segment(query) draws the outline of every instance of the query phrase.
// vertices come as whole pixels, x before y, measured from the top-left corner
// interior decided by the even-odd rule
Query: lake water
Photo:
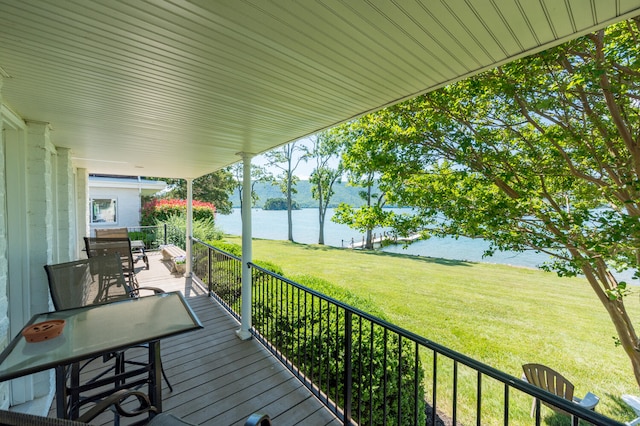
[[[548,255],[527,251],[521,253],[515,252],[498,252],[490,257],[483,257],[483,252],[490,246],[485,240],[460,237],[459,239],[449,238],[433,238],[423,241],[417,241],[405,248],[401,245],[392,245],[384,248],[383,251],[397,253],[441,258],[455,260],[482,262],[536,268],[549,259]],[[252,212],[252,233],[255,238],[278,240],[287,240],[287,211],[269,211],[255,208]],[[292,212],[293,222],[293,237],[296,242],[315,245],[318,241],[319,228],[318,219],[318,209],[300,209]],[[334,209],[329,209],[325,223],[325,244],[336,247],[347,247],[353,241],[362,241],[363,235],[345,225],[337,224],[330,220],[334,213]],[[230,215],[216,215],[216,225],[226,233],[233,235],[241,235],[241,218],[240,209],[235,208]],[[624,280],[637,286],[640,282],[632,279],[632,271],[616,274],[619,280]]]
[[[491,257],[483,258],[482,254],[490,245],[484,240],[466,238],[432,238],[425,241],[417,241],[405,248],[401,245],[392,245],[382,249],[387,252],[444,258],[449,259],[496,263],[530,267],[536,267],[549,258],[547,255],[539,254],[532,252],[516,253],[512,252],[500,252]],[[269,211],[255,208],[252,212],[252,226],[253,236],[257,238],[280,240],[287,240],[287,211]],[[293,237],[296,242],[310,244],[316,244],[318,240],[319,229],[317,209],[300,209],[292,212],[293,222]],[[337,224],[330,220],[334,212],[333,209],[329,209],[325,223],[325,244],[336,247],[346,247],[353,240],[357,242],[362,241],[363,235],[345,225]],[[239,209],[235,209],[231,215],[217,215],[216,220],[217,226],[226,233],[234,235],[241,235],[241,217]]]

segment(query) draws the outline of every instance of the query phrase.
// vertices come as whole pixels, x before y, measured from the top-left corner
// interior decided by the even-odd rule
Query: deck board
[[[181,291],[203,325],[203,329],[161,340],[161,352],[163,367],[173,387],[172,393],[163,379],[163,411],[169,412],[190,422],[201,425],[243,425],[247,417],[254,412],[269,413],[275,425],[291,425],[302,423],[313,425],[336,425],[341,424],[331,412],[260,344],[256,340],[241,341],[235,334],[240,325],[225,309],[207,295],[205,290],[182,277],[172,274],[158,253],[149,253],[150,270],[138,268],[138,280],[141,286],[157,287],[167,291]],[[127,350],[127,359],[144,360],[147,355],[146,349],[136,349]],[[101,425],[113,425],[113,415],[106,413],[96,419],[92,424]],[[55,416],[55,402],[49,415]]]

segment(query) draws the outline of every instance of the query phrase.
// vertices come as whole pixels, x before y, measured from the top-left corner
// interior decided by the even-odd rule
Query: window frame
[[[119,217],[118,206],[119,205],[117,197],[110,197],[107,196],[103,197],[96,197],[90,199],[90,225],[107,225],[118,224]],[[98,212],[108,210],[113,208],[113,221],[97,221],[95,206],[97,201],[110,201],[110,207],[106,209],[102,209]]]

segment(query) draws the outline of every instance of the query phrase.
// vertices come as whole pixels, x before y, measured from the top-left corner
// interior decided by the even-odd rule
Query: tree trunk
[[[620,344],[630,360],[636,382],[640,385],[640,351],[638,339],[632,321],[629,317],[622,297],[611,300],[603,289],[618,285],[614,278],[612,283],[607,282],[607,275],[600,275],[595,267],[585,262],[582,267],[586,278],[610,317],[616,330]],[[579,256],[576,252],[572,252],[573,257]]]
[[[289,177],[287,184],[287,203],[288,225],[288,240],[292,242],[294,242],[292,229],[292,207],[291,184],[291,177]]]
[[[373,245],[372,230],[370,229],[368,229],[366,233],[366,236],[365,249],[372,249],[374,248]]]
[[[323,245],[325,244],[324,239],[324,222],[322,219],[320,223],[319,236],[318,243],[319,245]]]
[[[632,369],[637,383],[640,384],[640,352],[638,349],[638,341],[630,319],[627,314],[625,307],[621,301],[610,301],[604,305],[617,331],[620,343],[631,362]]]
[[[322,185],[318,183],[318,191],[319,213],[319,231],[318,244],[324,245],[324,226],[326,211],[325,201],[323,196]]]
[[[319,233],[318,244],[323,245],[324,245],[324,223],[326,211],[321,208],[319,210]]]

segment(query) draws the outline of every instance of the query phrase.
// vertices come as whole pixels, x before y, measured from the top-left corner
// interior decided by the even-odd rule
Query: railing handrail
[[[321,299],[334,304],[345,310],[386,328],[401,336],[444,355],[456,361],[512,387],[522,391],[569,412],[576,412],[582,419],[597,421],[605,420],[615,422],[606,424],[617,425],[624,425],[605,416],[579,406],[572,402],[553,394],[516,377],[467,356],[386,321],[321,293],[317,291],[290,280],[271,271],[249,262],[249,266],[313,295]]]
[[[513,388],[538,399],[538,407],[541,402],[548,403],[580,418],[598,425],[609,426],[624,426],[624,424],[596,412],[587,409],[518,378],[444,346],[412,332],[324,294],[288,279],[282,276],[257,265],[252,262],[247,262],[249,267],[311,295],[342,309],[350,315],[356,315],[367,321],[395,333],[403,339],[407,339],[418,345],[422,346],[446,357],[456,362],[467,366],[481,374],[493,378],[508,387]],[[197,239],[192,237],[192,242],[204,245],[209,249],[241,262],[241,258]],[[287,368],[292,368],[284,363]],[[227,309],[231,308],[227,304]]]
[[[239,257],[223,250],[213,246],[194,237],[190,237],[193,243],[194,242],[201,244],[207,247],[208,248],[221,253],[234,259],[239,261],[243,260]]]

